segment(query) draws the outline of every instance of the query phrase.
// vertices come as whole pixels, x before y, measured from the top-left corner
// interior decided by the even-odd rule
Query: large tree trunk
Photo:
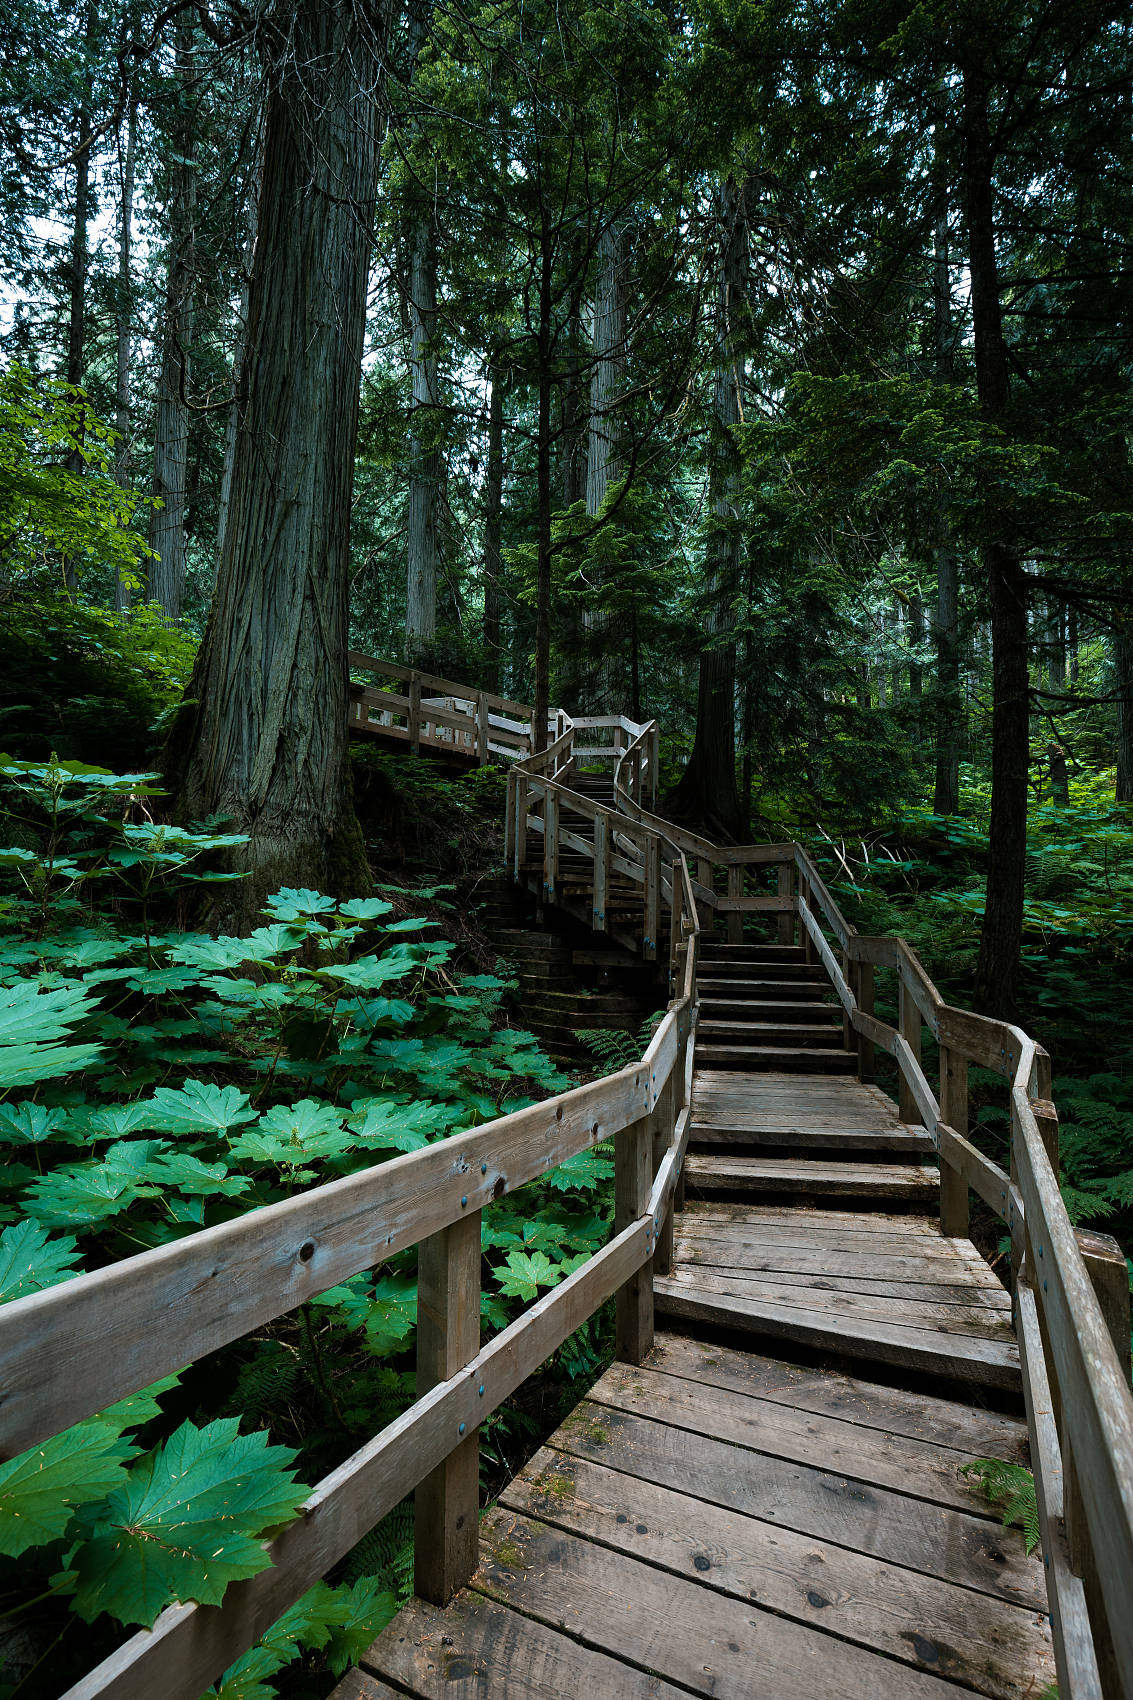
[[[75,183],[68,276],[68,315],[65,377],[68,384],[81,389],[85,378],[86,292],[89,267],[90,171],[90,153],[92,137],[93,68],[98,14],[93,0],[86,9],[84,40],[84,66],[76,128]],[[82,444],[81,415],[77,446],[67,456],[67,469],[79,476],[83,473],[85,461]],[[63,566],[68,589],[73,593],[78,583],[74,559],[68,559]]]
[[[267,893],[283,885],[319,887],[340,896],[364,889],[369,870],[353,809],[347,750],[347,664],[349,524],[377,164],[380,68],[384,61],[380,12],[364,12],[351,0],[301,0],[272,14],[277,31],[263,33],[271,56],[259,233],[251,282],[244,378],[227,530],[212,612],[170,750],[180,819],[220,813],[251,840],[232,860],[252,877],[221,888],[224,920],[251,921]]]
[[[1062,604],[1052,599],[1048,611],[1048,655],[1047,678],[1049,691],[1056,697],[1065,695],[1066,672],[1065,611]],[[1052,800],[1062,806],[1069,806],[1069,778],[1067,758],[1057,719],[1057,703],[1051,703],[1054,714],[1050,726],[1047,754]]]
[[[128,489],[131,454],[131,397],[130,378],[133,298],[131,265],[132,245],[132,217],[136,167],[137,97],[132,90],[127,118],[125,149],[120,155],[119,253],[116,304],[116,340],[115,479],[121,488]],[[118,570],[116,574],[115,605],[120,613],[130,606],[131,592]]]
[[[553,374],[553,249],[545,198],[541,200],[540,260],[538,322],[536,332],[537,398],[537,549],[535,641],[534,744],[537,752],[547,747],[550,695],[552,514],[551,401]]]
[[[989,537],[982,550],[992,614],[992,784],[986,904],[974,988],[977,1009],[1008,1020],[1015,1017],[1022,930],[1028,792],[1029,708],[1027,586],[1012,516],[1002,508],[990,517]],[[998,423],[1009,401],[1009,366],[1003,331],[995,239],[991,145],[988,121],[989,73],[978,46],[963,67],[963,135],[973,333],[978,397],[984,417]]]
[[[499,694],[501,673],[500,626],[500,589],[503,476],[503,393],[501,368],[494,362],[489,371],[490,392],[485,496],[484,581],[483,610],[484,684],[489,693]]]
[[[189,410],[190,346],[193,332],[196,210],[195,123],[189,104],[194,62],[192,24],[184,17],[177,23],[175,61],[181,107],[173,129],[178,154],[170,170],[172,175],[166,289],[162,326],[162,353],[157,395],[152,491],[156,504],[151,513],[149,543],[153,554],[148,571],[150,600],[160,604],[171,623],[181,618],[186,580],[186,509],[189,442]]]
[[[695,737],[688,765],[669,802],[673,812],[723,839],[737,839],[744,829],[736,778],[735,723],[736,651],[734,635],[734,603],[739,582],[741,540],[737,507],[741,476],[733,427],[741,420],[744,373],[743,328],[748,241],[743,188],[730,177],[718,194],[720,257],[715,319],[714,425],[710,452],[709,485],[710,528],[707,542],[705,640],[700,657]]]
[[[246,346],[250,281],[253,264],[258,222],[263,158],[261,133],[257,138],[253,160],[244,200],[245,235],[240,294],[232,356],[232,402],[228,415],[220,491],[218,502],[216,555],[217,561],[223,553],[235,458],[237,431],[240,413],[240,395]]]
[[[437,344],[437,265],[435,224],[430,210],[424,210],[415,220],[409,236],[409,314],[411,333],[412,408],[409,432],[409,485],[407,538],[408,585],[406,631],[406,656],[411,662],[429,650],[435,640],[438,566],[438,519],[443,471],[440,432]]]
[[[611,487],[621,478],[619,408],[625,381],[626,341],[626,240],[623,228],[610,224],[602,231],[597,252],[597,272],[592,319],[592,355],[586,473],[586,512],[592,518],[599,517]],[[606,609],[591,606],[583,610],[584,642],[589,664],[588,701],[592,713],[607,714],[617,712],[623,706],[614,700],[617,690],[611,645],[611,619]],[[601,582],[595,588],[601,594]]]
[[[581,398],[582,301],[585,267],[577,252],[571,260],[576,276],[570,289],[565,342],[566,354],[561,396],[562,447],[561,452],[561,488],[563,508],[569,508],[586,497],[587,475],[586,421]]]
[[[1116,774],[1115,801],[1119,803],[1133,803],[1133,632],[1126,624],[1115,632],[1113,639],[1113,655],[1117,703]]]
[[[948,516],[942,503],[937,519],[937,542],[935,552],[937,591],[935,630],[937,658],[936,747],[934,813],[949,816],[959,814],[959,764],[964,731],[964,709],[961,691],[958,619],[959,615],[958,559],[951,540]],[[934,331],[936,381],[943,384],[953,383],[954,371],[948,224],[946,211],[936,222],[934,260]]]

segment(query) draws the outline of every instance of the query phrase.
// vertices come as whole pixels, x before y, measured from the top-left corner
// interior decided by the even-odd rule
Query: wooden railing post
[[[863,961],[858,963],[858,972],[854,992],[861,1013],[873,1016],[875,1004],[875,978],[874,965]],[[875,1071],[875,1043],[859,1033],[858,1038],[858,1076],[863,1081],[873,1080]]]
[[[490,734],[490,719],[488,703],[485,694],[480,692],[477,702],[477,753],[480,768],[488,765],[490,758],[489,742]]]
[[[650,832],[646,837],[644,845],[644,922],[643,953],[646,960],[655,960],[657,955],[657,935],[659,930],[661,899],[661,854],[662,846],[660,836]]]
[[[609,878],[610,843],[610,824],[608,814],[603,810],[596,816],[594,826],[594,863],[592,909],[593,929],[599,932],[607,932],[607,917]]]
[[[421,715],[421,685],[420,676],[416,669],[410,675],[408,695],[409,699],[408,718],[409,741],[411,754],[418,756],[420,751]]]
[[[521,774],[517,774],[515,784],[515,817],[514,862],[515,878],[519,878],[527,862],[528,806],[528,780]]]
[[[659,781],[659,728],[655,725],[650,735],[649,773],[650,781],[650,811],[655,813],[656,809]]]
[[[905,980],[904,974],[898,969],[899,1016],[899,1031],[909,1046],[917,1063],[921,1061],[921,1013]],[[903,1069],[899,1068],[898,1074],[899,1084],[898,1100],[900,1121],[907,1124],[920,1123],[922,1118],[914,1096]]]
[[[728,865],[727,894],[730,899],[740,899],[743,895],[743,882],[744,872],[742,864],[735,863]],[[741,912],[730,910],[727,913],[727,941],[729,945],[739,945],[743,943],[743,916]]]
[[[784,911],[777,915],[777,940],[780,945],[790,946],[794,943],[795,923],[795,914],[791,911]],[[777,874],[777,891],[780,898],[792,898],[794,891],[794,882],[795,870],[793,864],[789,862],[779,864]]]
[[[475,1358],[480,1344],[481,1219],[478,1210],[421,1242],[418,1255],[417,1398],[447,1380]],[[438,1605],[447,1604],[453,1593],[467,1582],[478,1562],[479,1465],[478,1428],[465,1435],[455,1434],[453,1451],[416,1487],[414,1589],[419,1596]]]
[[[654,1176],[667,1152],[673,1137],[680,1095],[678,1091],[677,1070],[683,1060],[679,1050],[677,1059],[664,1088],[658,1112],[651,1119],[653,1126],[653,1147],[652,1162]],[[674,1229],[674,1211],[671,1204],[657,1232],[653,1266],[654,1273],[664,1276],[670,1273],[672,1264]]]
[[[968,1060],[960,1052],[941,1044],[939,1056],[941,1121],[963,1137],[968,1135]],[[967,1238],[969,1231],[969,1198],[967,1180],[953,1165],[942,1159],[940,1165],[940,1232],[945,1237]]]
[[[841,967],[844,980],[857,1001],[857,981],[856,966],[852,963],[848,951],[844,949],[841,953]],[[848,1051],[855,1049],[855,1034],[850,1010],[843,1005],[842,1010],[842,1032],[843,1048]]]
[[[653,1166],[653,1133],[656,1115],[656,1110],[621,1130],[615,1137],[615,1233],[643,1215],[648,1208]],[[616,1293],[616,1357],[623,1362],[640,1365],[652,1345],[654,1330],[652,1263],[650,1259]]]
[[[553,901],[559,870],[559,819],[558,796],[549,782],[544,789],[544,858],[543,897],[545,901]]]

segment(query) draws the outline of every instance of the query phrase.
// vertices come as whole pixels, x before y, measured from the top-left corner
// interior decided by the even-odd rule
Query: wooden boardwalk
[[[698,1029],[684,1210],[677,1215],[671,1269],[654,1277],[658,1335],[641,1365],[614,1363],[482,1520],[480,1566],[446,1609],[413,1600],[338,1688],[338,1700],[383,1700],[390,1695],[496,1700],[664,1700],[681,1695],[809,1700],[832,1695],[889,1700],[967,1692],[999,1697],[1042,1696],[1055,1674],[1042,1561],[989,1508],[960,1469],[976,1457],[1026,1460],[1026,1434],[1009,1295],[969,1240],[941,1237],[931,1142],[876,1088],[849,1075],[827,991],[798,948],[706,945],[698,986],[713,1015]]]

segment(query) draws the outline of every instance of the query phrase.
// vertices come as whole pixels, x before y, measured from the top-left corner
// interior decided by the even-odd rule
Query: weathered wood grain
[[[186,1238],[0,1308],[0,1453],[6,1458],[251,1330],[521,1185],[642,1116],[653,1100],[652,1070],[639,1065],[539,1105]]]
[[[1039,1610],[1046,1610],[1041,1560],[1026,1557],[1018,1531],[1003,1530],[974,1499],[971,1511],[906,1496],[881,1484],[866,1483],[825,1466],[817,1456],[804,1460],[753,1451],[737,1455],[736,1446],[707,1435],[603,1405],[586,1403],[572,1412],[548,1444],[560,1450],[786,1528]]]
[[[956,1681],[998,1700],[1030,1694],[1036,1679],[1049,1683],[1055,1675],[1049,1634],[1032,1611],[782,1527],[547,1447],[541,1451],[499,1497],[503,1507],[624,1553],[710,1589],[749,1601],[832,1635]]]
[[[654,1303],[658,1313],[729,1328],[764,1338],[795,1341],[811,1346],[929,1374],[1014,1391],[1019,1387],[1018,1353],[1013,1343],[956,1335],[935,1334],[900,1324],[866,1320],[846,1321],[823,1309],[773,1303],[685,1289],[665,1277],[655,1282]]]
[[[738,1601],[523,1516],[498,1509],[485,1518],[483,1564],[473,1584],[479,1590],[594,1647],[653,1672],[661,1672],[694,1693],[720,1700],[750,1700],[754,1672],[762,1689],[780,1700],[813,1700],[816,1694],[836,1693],[850,1700],[874,1700],[882,1692],[891,1700],[934,1700],[962,1694],[954,1685],[765,1610],[750,1601]]]
[[[891,1433],[932,1442],[970,1457],[991,1456],[1019,1463],[1025,1458],[1027,1428],[1018,1418],[963,1402],[889,1384],[883,1385],[827,1368],[795,1364],[702,1342],[684,1335],[666,1334],[659,1336],[647,1361],[649,1367],[716,1386]]]
[[[651,1221],[641,1218],[494,1339],[464,1371],[436,1387],[316,1486],[298,1519],[266,1546],[272,1567],[228,1589],[223,1607],[176,1606],[162,1613],[151,1630],[135,1635],[70,1690],[63,1700],[151,1700],[156,1691],[166,1700],[198,1700],[205,1688],[341,1558],[571,1334],[650,1256]]]

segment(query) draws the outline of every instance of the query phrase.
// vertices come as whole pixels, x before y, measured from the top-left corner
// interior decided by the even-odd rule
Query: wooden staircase
[[[857,1055],[843,1046],[842,1010],[833,999],[832,985],[821,966],[808,961],[803,946],[768,942],[720,943],[708,938],[702,941],[698,979],[700,1002],[697,1049],[698,1065],[723,1069],[834,1074],[853,1074]]]

